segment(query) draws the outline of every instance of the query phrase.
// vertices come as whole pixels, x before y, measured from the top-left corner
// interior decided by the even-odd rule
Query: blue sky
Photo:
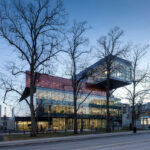
[[[120,28],[124,30],[125,34],[122,40],[126,42],[132,42],[135,44],[150,44],[150,8],[149,10],[150,4],[150,0],[63,0],[65,8],[68,13],[68,19],[70,24],[73,20],[81,21],[86,20],[88,23],[92,28],[92,29],[88,31],[87,36],[89,37],[91,46],[92,45],[96,45],[96,40],[100,37],[106,34],[109,30],[115,26],[119,26]],[[0,61],[1,67],[5,62],[6,61],[11,59],[15,59],[15,53],[12,53],[12,51],[8,45],[5,41],[0,39],[0,45],[1,57]]]
[[[150,11],[149,6],[150,8],[150,1],[148,0],[63,0],[67,11],[68,11],[69,15],[69,20],[73,20],[75,19],[80,21],[84,20],[88,21],[89,25],[91,25],[93,28],[90,32],[89,36],[92,42],[99,37],[107,33],[109,29],[115,26],[119,26],[121,28],[125,31],[125,40],[127,41],[131,41],[137,43],[150,43],[150,16],[149,18]]]
[[[88,23],[92,28],[92,29],[88,31],[87,36],[89,37],[90,41],[90,45],[96,45],[96,40],[100,37],[106,34],[109,30],[115,26],[119,26],[120,28],[124,30],[125,34],[122,40],[126,42],[132,42],[135,44],[150,44],[150,0],[63,0],[65,8],[68,13],[68,19],[70,24],[73,20],[82,21],[86,20]],[[15,57],[16,53],[12,53],[13,48],[12,50],[11,48],[4,40],[0,39],[0,52],[1,50],[0,59],[0,68],[2,68],[6,62],[7,61],[16,59]],[[144,65],[150,62],[149,59],[150,54],[150,50],[148,48],[148,53],[142,63]]]

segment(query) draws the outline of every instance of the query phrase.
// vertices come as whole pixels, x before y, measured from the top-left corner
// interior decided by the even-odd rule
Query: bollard
[[[137,130],[135,126],[133,129],[133,133],[136,133],[136,129]]]

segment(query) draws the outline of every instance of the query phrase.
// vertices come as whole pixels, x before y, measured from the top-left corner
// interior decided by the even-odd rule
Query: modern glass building
[[[73,105],[73,97],[71,85],[71,80],[69,79],[46,75],[47,74],[39,74],[39,77],[36,89],[36,103],[38,110],[36,114],[36,119],[38,123],[38,127],[40,131],[42,129],[46,130],[50,128],[54,130],[72,130],[73,128],[73,112],[74,114]],[[81,105],[78,111],[78,129],[82,129],[80,128],[83,127],[83,129],[94,129],[105,128],[106,124],[106,107],[105,92],[103,91],[93,91],[88,97],[85,102]],[[121,108],[119,104],[117,103],[119,99],[112,97],[110,101],[110,109],[112,122],[115,121],[119,121],[121,124]],[[31,122],[29,117],[20,117],[16,118],[16,129],[21,130],[29,130]],[[82,93],[80,93],[78,101],[78,106],[80,104],[82,100],[86,97],[90,90],[86,89],[86,87],[85,87]],[[29,78],[27,76],[27,88],[29,83]]]
[[[36,94],[35,92],[36,100],[36,104],[38,109],[36,115],[36,119],[38,126],[38,130],[47,130],[50,128],[54,130],[72,130],[73,128],[74,115],[73,102],[73,95],[72,91],[71,80],[69,79],[37,73],[36,88]],[[92,73],[91,77],[90,74],[91,69],[94,70],[93,73],[100,72],[99,65],[100,67],[103,61],[102,60],[91,66],[82,72],[77,76],[79,76],[85,72],[88,73],[88,77],[83,83],[83,87],[82,92],[79,92],[77,105],[79,106],[82,101],[87,97],[86,101],[79,107],[78,114],[78,129],[100,129],[106,127],[106,93],[104,88],[102,87],[105,82],[105,76],[99,76],[94,78]],[[121,69],[124,71],[116,72],[112,75],[112,85],[118,87],[123,86],[129,84],[130,76],[131,76],[130,71],[130,67],[128,61],[118,58],[114,65],[118,65],[119,63],[127,70]],[[120,100],[111,96],[110,101],[110,116],[112,129],[116,123],[121,125],[121,109]],[[19,116],[16,120],[16,129],[21,130],[29,130],[31,122],[29,117],[25,117],[19,118]],[[29,72],[27,72],[26,79],[26,87],[23,94],[22,99],[24,95],[28,95],[29,91],[30,83]],[[91,90],[88,85],[90,83],[96,87],[88,97],[87,96]]]
[[[117,57],[116,56],[112,62],[111,61],[108,63],[111,63],[110,72],[110,90],[125,86],[130,84],[131,79],[132,75],[132,66],[131,62],[121,58]],[[108,61],[107,63],[106,58],[104,58],[102,59],[91,66],[87,68],[78,74],[78,77],[80,77],[84,75],[86,76],[85,81],[87,84],[87,86],[96,89],[100,89],[105,91],[106,89],[106,83],[107,67]]]

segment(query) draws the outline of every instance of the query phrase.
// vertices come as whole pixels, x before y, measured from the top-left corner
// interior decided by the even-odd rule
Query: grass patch
[[[61,137],[70,136],[85,135],[94,134],[98,134],[107,133],[104,131],[87,131],[83,132],[77,132],[79,133],[75,135],[75,134],[72,133],[74,132],[59,132],[53,133],[55,132],[49,133],[42,133],[36,135],[38,136],[32,137],[31,138],[30,134],[17,134],[3,135],[3,141],[7,141],[20,140],[36,139],[41,138],[46,138]],[[128,130],[118,130],[120,131],[116,130],[118,131],[112,131],[115,132],[123,132]]]
[[[92,133],[90,132],[84,132],[80,133],[79,131],[79,133],[75,135],[71,132],[67,132],[65,133],[49,133],[41,134],[37,134],[37,136],[33,137],[30,136],[30,134],[15,134],[7,135],[3,135],[3,141],[7,141],[20,140],[37,139],[40,138],[46,138],[59,137],[70,136],[83,135],[87,135]]]

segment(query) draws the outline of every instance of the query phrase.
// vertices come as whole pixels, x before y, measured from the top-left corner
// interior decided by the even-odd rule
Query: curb
[[[0,142],[0,147],[4,147],[17,146],[29,145],[30,143],[30,145],[35,144],[53,143],[58,142],[63,142],[70,141],[83,140],[92,139],[99,138],[112,137],[119,136],[134,135],[131,130],[130,132],[129,130],[129,132],[112,133],[97,134],[83,135],[71,136],[63,137],[47,138],[32,139],[28,140],[22,140],[12,141]],[[139,132],[135,134],[143,134],[150,133],[150,131],[137,131]]]

